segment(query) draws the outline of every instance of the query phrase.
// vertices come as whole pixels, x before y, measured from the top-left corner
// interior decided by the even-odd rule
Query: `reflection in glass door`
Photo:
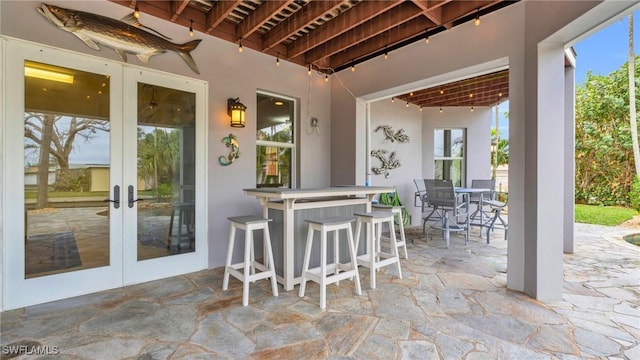
[[[109,115],[110,81],[109,76],[31,61],[25,61],[24,159],[25,245],[24,258],[25,279],[109,265],[110,231],[109,227],[110,203],[103,201],[110,197],[110,126]]]
[[[137,86],[138,113],[137,130],[137,260],[144,260],[195,251],[195,123],[195,93],[139,82]]]

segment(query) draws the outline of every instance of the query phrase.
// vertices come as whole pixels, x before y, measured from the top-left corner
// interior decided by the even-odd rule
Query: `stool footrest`
[[[272,274],[269,269],[268,269],[263,265],[257,263],[253,265],[256,269],[262,270],[259,272],[254,273],[256,274],[251,274],[245,279],[244,273],[239,270],[244,270],[244,265],[242,262],[237,264],[233,264],[227,268],[228,273],[233,276],[242,281],[247,281],[252,282],[258,280],[269,278],[273,275]]]
[[[356,276],[355,272],[358,270],[353,268],[350,264],[327,264],[326,271],[325,284],[331,284],[348,278],[352,278]],[[317,267],[315,268],[309,269],[306,273],[307,280],[312,280],[319,283],[321,282],[322,277],[320,273],[322,268]],[[342,271],[337,274],[335,274],[336,267],[337,269]]]
[[[370,268],[377,269],[398,262],[398,258],[394,255],[382,252],[378,252],[374,254],[375,261],[372,267],[370,259],[371,258],[370,254],[361,255],[356,258],[358,264]]]

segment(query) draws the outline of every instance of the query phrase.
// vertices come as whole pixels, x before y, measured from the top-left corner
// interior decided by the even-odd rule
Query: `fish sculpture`
[[[197,66],[190,53],[200,44],[201,39],[194,40],[183,44],[176,44],[170,41],[171,39],[150,28],[139,23],[132,13],[120,20],[81,11],[62,8],[57,6],[42,3],[36,10],[60,29],[71,33],[83,41],[86,45],[95,50],[100,50],[100,44],[113,49],[126,63],[127,59],[127,53],[136,55],[143,64],[148,65],[149,57],[171,51],[176,52],[196,74],[200,74]]]

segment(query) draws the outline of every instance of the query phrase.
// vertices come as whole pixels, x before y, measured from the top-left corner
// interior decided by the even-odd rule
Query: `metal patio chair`
[[[456,194],[451,180],[445,180],[427,179],[425,182],[429,204],[433,206],[435,210],[440,211],[441,221],[440,225],[432,225],[431,228],[442,230],[447,249],[450,244],[450,232],[453,231],[457,232],[461,231],[465,232],[465,246],[468,242],[469,238],[469,212],[467,194]],[[464,221],[459,221],[460,217],[464,217]],[[453,225],[450,221],[453,220]]]

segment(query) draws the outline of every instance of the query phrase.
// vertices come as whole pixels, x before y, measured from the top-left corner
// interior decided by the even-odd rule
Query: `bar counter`
[[[333,216],[351,216],[356,212],[371,211],[371,203],[375,196],[382,193],[394,192],[394,187],[339,186],[326,188],[308,189],[262,188],[244,189],[245,194],[256,197],[263,208],[263,216],[273,219],[270,225],[270,232],[278,280],[287,291],[292,290],[300,281],[307,231],[306,219],[321,219]],[[313,242],[311,267],[319,266],[319,242]],[[340,247],[340,259],[348,257],[348,249]],[[329,241],[329,253],[327,258],[333,259],[333,242]],[[364,241],[360,241],[360,248],[364,247]]]

